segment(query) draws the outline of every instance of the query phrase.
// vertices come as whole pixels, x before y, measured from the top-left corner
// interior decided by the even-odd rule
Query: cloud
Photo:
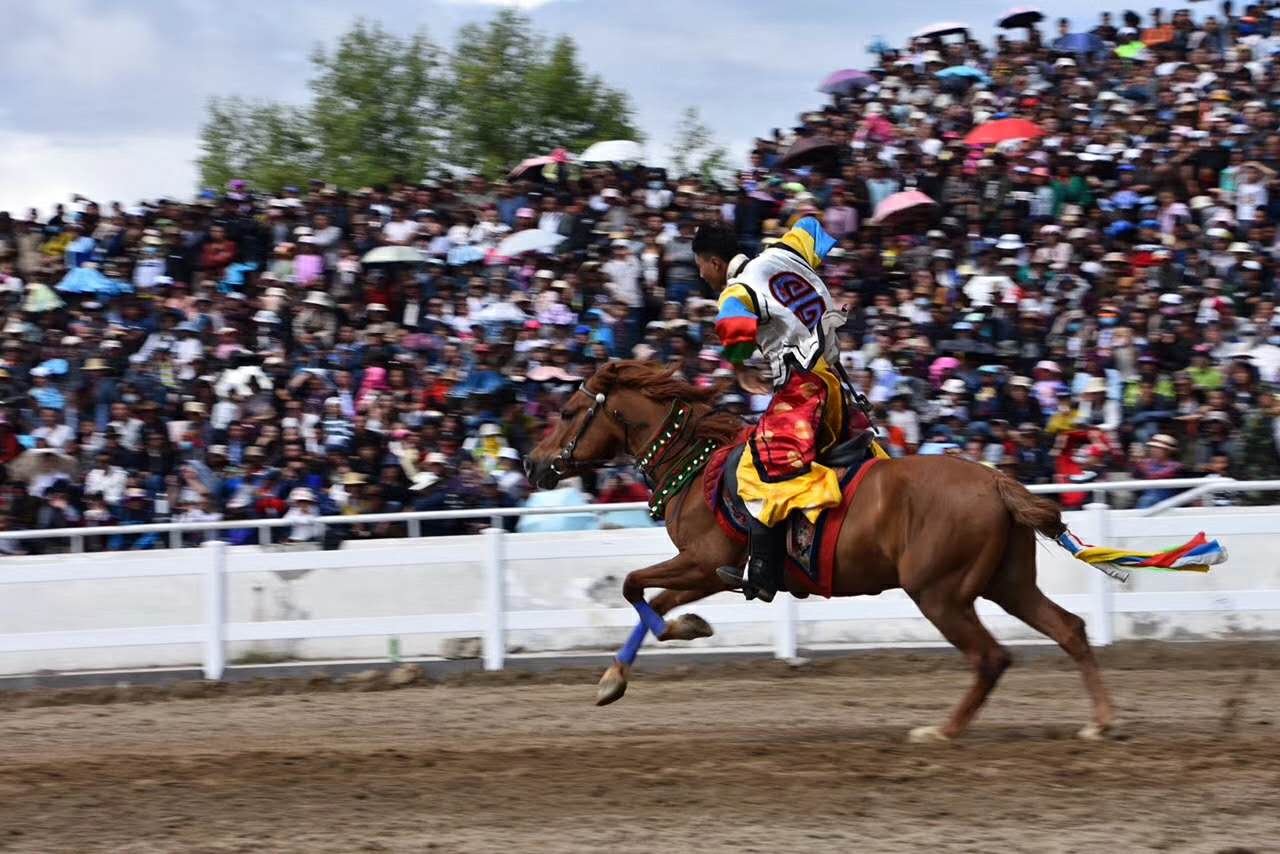
[[[476,6],[497,6],[513,8],[528,11],[536,9],[559,0],[444,0],[451,5]]]

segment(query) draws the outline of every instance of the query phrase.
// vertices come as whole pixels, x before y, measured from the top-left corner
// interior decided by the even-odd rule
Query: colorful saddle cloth
[[[836,549],[842,527],[861,481],[881,457],[870,451],[865,457],[838,469],[842,495],[840,504],[821,513],[816,523],[810,523],[803,513],[792,513],[784,524],[788,525],[787,542],[788,557],[784,588],[796,594],[831,597],[836,566]],[[746,444],[738,443],[717,450],[708,463],[704,479],[704,497],[724,533],[736,542],[744,544],[748,541],[750,515],[737,493],[736,470]]]

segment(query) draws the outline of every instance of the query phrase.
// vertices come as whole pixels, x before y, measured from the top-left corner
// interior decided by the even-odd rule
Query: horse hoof
[[[951,741],[950,737],[945,734],[939,726],[923,726],[912,729],[909,733],[908,738],[909,743],[923,744],[936,743],[945,743]]]
[[[600,706],[608,705],[622,698],[627,690],[627,682],[622,679],[612,679],[606,681],[604,680],[599,684],[595,701],[595,705]]]
[[[615,702],[623,697],[627,688],[627,669],[616,663],[606,670],[599,683],[595,702],[596,706],[604,706]]]
[[[1089,741],[1104,741],[1107,733],[1110,727],[1106,726],[1102,726],[1096,723],[1091,723],[1082,727],[1076,734],[1079,739]]]
[[[695,614],[686,614],[668,623],[666,631],[660,636],[659,641],[682,640],[691,640],[714,636],[714,629],[706,620]]]

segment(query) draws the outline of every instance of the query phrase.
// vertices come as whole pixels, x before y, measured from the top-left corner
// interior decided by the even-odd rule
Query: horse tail
[[[996,473],[994,477],[997,492],[1016,524],[1028,527],[1055,541],[1066,529],[1058,505],[1049,500],[1031,493],[1024,485],[1001,473]]]

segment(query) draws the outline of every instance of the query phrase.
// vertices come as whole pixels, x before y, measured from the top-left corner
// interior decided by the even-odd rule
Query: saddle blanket
[[[832,595],[836,564],[836,548],[843,525],[857,490],[866,474],[882,457],[869,453],[862,461],[840,471],[841,504],[821,512],[816,523],[810,523],[803,513],[792,513],[787,520],[787,560],[784,589],[799,595],[816,594],[828,598]],[[746,444],[738,443],[717,450],[708,463],[704,480],[704,497],[724,533],[737,543],[747,544],[750,516],[738,493],[735,474]]]

